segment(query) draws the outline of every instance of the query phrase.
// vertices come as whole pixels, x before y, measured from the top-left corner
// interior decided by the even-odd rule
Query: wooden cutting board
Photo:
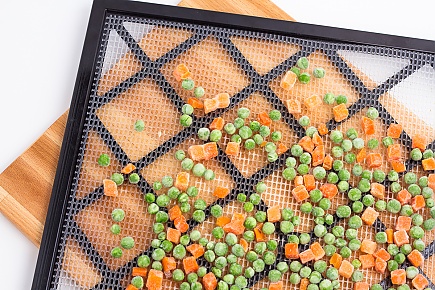
[[[8,218],[27,237],[38,247],[41,241],[45,219],[55,174],[68,114],[68,110],[53,124],[45,131],[43,135],[22,154],[7,168],[0,175],[0,212]],[[179,3],[179,6],[256,16],[294,21],[295,20],[269,0],[184,0]],[[17,180],[26,180],[26,182],[17,182]]]

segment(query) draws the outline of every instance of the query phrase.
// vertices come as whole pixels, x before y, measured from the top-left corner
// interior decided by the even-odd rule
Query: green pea
[[[326,93],[323,98],[323,102],[326,104],[330,105],[334,104],[335,100],[335,95],[331,93]]]
[[[200,98],[204,96],[205,92],[204,88],[200,86],[198,88],[197,86],[194,90],[194,96],[198,98]]]
[[[238,117],[244,119],[248,118],[250,114],[250,110],[249,109],[245,107],[242,107],[238,109],[237,112]]]
[[[379,284],[373,284],[370,288],[370,290],[381,290],[384,288]]]
[[[337,269],[333,267],[329,267],[326,271],[326,277],[331,280],[337,280],[339,276],[338,270]]]
[[[355,259],[353,260],[352,260],[351,264],[353,265],[355,269],[359,269],[360,268],[362,264],[361,264],[360,260],[356,259]]]
[[[220,130],[214,129],[216,130],[212,130],[209,137],[210,141],[215,142],[219,142],[221,140],[222,136],[222,132]]]
[[[183,79],[182,82],[182,88],[186,90],[192,90],[194,89],[194,85],[195,85],[193,80],[189,79]]]
[[[358,189],[362,192],[364,193],[369,192],[371,187],[370,186],[370,181],[366,179],[361,179],[358,184]]]
[[[289,221],[281,221],[280,224],[280,229],[282,233],[287,234],[294,231],[294,225]]]
[[[358,133],[356,129],[354,128],[350,128],[346,131],[346,136],[351,140],[355,140],[353,139],[358,138]]]
[[[193,122],[192,117],[186,114],[183,114],[180,118],[180,125],[184,127],[189,127],[192,123]]]
[[[291,218],[291,222],[292,222],[294,226],[298,226],[300,224],[300,220],[299,216],[294,216]]]
[[[257,211],[254,216],[257,222],[262,223],[266,220],[266,212],[261,211]]]
[[[302,155],[303,151],[303,148],[298,144],[294,144],[291,148],[291,153],[294,157],[298,157]]]
[[[427,231],[430,231],[434,229],[435,227],[435,219],[431,218],[428,219],[423,222],[423,229]]]
[[[244,126],[239,129],[239,135],[240,135],[242,139],[247,139],[251,137],[252,135],[252,131],[248,126]]]
[[[289,268],[289,267],[287,263],[288,262],[279,262],[278,264],[277,262],[276,268],[279,272],[283,274],[287,272],[288,272]]]
[[[394,256],[394,260],[400,265],[403,264],[406,258],[404,254],[402,253],[398,253],[398,254]]]
[[[358,282],[363,280],[364,276],[364,275],[361,271],[357,270],[355,270],[352,275],[352,281],[354,282]]]
[[[267,158],[268,162],[275,162],[278,158],[278,154],[275,152],[270,152],[267,154]]]
[[[395,199],[388,200],[386,208],[388,212],[395,213],[399,213],[400,209],[401,209],[401,205],[399,201]]]
[[[299,244],[300,240],[299,242],[299,237],[297,235],[293,234],[292,234],[288,236],[287,242],[290,243],[294,243]]]
[[[309,65],[309,61],[306,57],[302,57],[298,59],[296,65],[301,69],[307,69]]]
[[[305,266],[299,271],[299,275],[303,278],[305,278],[309,277],[312,271],[310,267],[306,266]]]
[[[327,232],[327,231],[326,227],[320,224],[316,225],[314,229],[314,233],[316,237],[323,237]]]
[[[210,134],[210,130],[207,128],[200,128],[197,133],[199,139],[204,141],[208,141]]]
[[[389,271],[393,271],[398,269],[399,265],[398,265],[397,261],[393,260],[389,260],[387,263],[387,267]]]
[[[333,245],[325,245],[324,247],[325,255],[328,257],[332,256],[336,251],[336,247]]]
[[[310,242],[311,238],[309,234],[305,233],[301,233],[299,236],[300,244],[308,244]]]
[[[237,277],[238,275],[239,277],[242,273],[242,266],[236,263],[234,263],[230,265],[229,269],[229,273]],[[254,269],[255,271],[255,267],[254,265]]]
[[[337,105],[338,104],[346,104],[348,101],[347,97],[343,95],[338,95],[336,98]]]
[[[344,228],[341,226],[334,226],[332,230],[332,234],[333,232],[334,236],[339,237],[343,237],[345,232]]]
[[[364,205],[364,206],[368,207],[373,205],[375,201],[374,202],[374,197],[370,194],[366,194],[362,199],[362,201]]]
[[[390,186],[390,188],[393,193],[397,193],[402,189],[401,185],[397,182],[392,182]]]
[[[312,204],[310,202],[307,202],[303,203],[300,207],[301,212],[304,213],[308,214],[311,213],[312,209]]]
[[[117,208],[119,209],[114,209],[111,214],[112,220],[115,222],[119,222],[123,221],[125,217],[125,213],[124,210]]]
[[[259,134],[264,138],[270,135],[270,128],[266,126],[262,125],[264,126],[261,126],[259,130]]]
[[[351,212],[351,210],[349,206],[345,205],[338,206],[336,213],[339,218],[346,218],[350,216]]]
[[[357,229],[361,227],[362,225],[362,221],[360,217],[356,215],[355,215],[351,217],[350,217],[348,221],[348,223],[349,227],[353,229]]]
[[[345,246],[343,247],[342,247],[340,251],[340,255],[344,258],[349,258],[351,254],[351,249],[349,247]]]
[[[329,214],[326,214],[324,218],[325,219],[325,223],[328,225],[332,225],[334,223],[334,219],[333,215]]]
[[[100,155],[97,162],[98,162],[99,165],[103,167],[106,167],[110,165],[110,156],[108,154],[104,153]]]
[[[419,273],[419,272],[418,268],[413,266],[410,266],[406,268],[406,275],[408,279],[414,279]]]
[[[355,138],[352,142],[354,148],[359,150],[363,148],[364,148],[365,144],[364,145],[364,140],[361,138]]]
[[[303,126],[301,127],[306,127],[310,125],[310,120],[308,116],[302,116],[298,121],[299,125]]]
[[[350,163],[348,164],[352,164],[355,163],[356,159],[356,155],[353,153],[348,153],[346,154],[345,154],[344,158],[345,162]]]
[[[312,290],[319,290],[319,286],[315,284],[319,284],[323,278],[321,274],[322,273],[316,272],[318,271],[313,271],[310,276],[309,279],[310,284],[307,289]],[[310,287],[311,286],[313,287]]]
[[[115,182],[118,186],[123,184],[124,180],[124,178],[122,174],[118,173],[113,173],[111,177],[111,180]]]
[[[378,148],[379,144],[379,141],[377,139],[373,138],[371,139],[367,142],[368,149],[369,148],[371,150]]]
[[[281,114],[279,110],[274,110],[276,109],[269,111],[269,116],[272,121],[279,121],[281,118]]]
[[[186,250],[184,246],[180,244],[178,245],[176,245],[173,249],[173,255],[176,259],[180,260],[184,258],[186,254]]]
[[[358,239],[354,238],[350,240],[348,246],[351,251],[356,251],[360,249],[361,243]]]
[[[375,119],[379,117],[379,113],[377,109],[373,107],[371,107],[367,110],[366,115],[367,117],[374,120]]]
[[[413,184],[417,182],[417,177],[415,173],[411,172],[407,172],[404,176],[404,180],[406,184]]]
[[[184,272],[180,269],[176,269],[172,272],[172,276],[173,280],[178,282],[184,280],[185,274],[184,276]]]
[[[122,255],[123,253],[121,248],[120,247],[116,247],[112,249],[111,252],[111,256],[114,258],[118,258],[122,257]]]
[[[364,204],[360,201],[356,201],[352,203],[352,211],[355,213],[360,213],[362,212],[364,208]]]
[[[410,152],[410,156],[412,160],[417,161],[421,160],[423,157],[423,155],[419,148],[415,148]]]
[[[314,134],[317,133],[318,133],[318,131],[316,127],[312,126],[311,126],[307,128],[305,132],[306,136],[310,136],[308,137],[313,138]]]
[[[300,278],[299,274],[295,273],[292,273],[290,276],[289,280],[291,284],[295,284],[295,285],[300,283],[301,277]]]
[[[300,175],[304,175],[308,174],[309,170],[309,165],[305,164],[301,164],[297,167],[297,171]]]

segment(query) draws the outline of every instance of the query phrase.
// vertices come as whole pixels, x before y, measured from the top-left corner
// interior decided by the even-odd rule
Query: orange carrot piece
[[[361,216],[362,221],[366,224],[368,225],[372,225],[376,220],[378,218],[379,214],[375,209],[371,207],[367,207]]]
[[[338,193],[338,189],[336,185],[335,184],[325,183],[319,188],[325,198],[332,199]]]
[[[163,271],[166,273],[167,273],[175,269],[176,269],[177,266],[176,261],[174,257],[169,257],[165,256],[162,260]]]
[[[329,131],[325,123],[320,123],[322,124],[319,124],[317,129],[320,135],[322,135],[322,136],[327,134]]]
[[[263,112],[258,115],[258,121],[259,121],[261,125],[268,126],[270,126],[272,124],[272,120],[270,118],[268,113],[264,112]]]
[[[312,153],[314,149],[314,144],[309,136],[304,136],[298,143],[304,150],[310,153]]]
[[[259,223],[254,229],[255,239],[256,237],[256,242],[262,242],[267,241],[267,237],[266,236],[262,231],[261,229],[263,224],[261,223]]]
[[[427,143],[426,139],[423,135],[417,134],[415,134],[412,139],[412,148],[417,148],[421,150],[422,151],[424,151],[426,147],[426,143]]]
[[[249,246],[249,245],[247,241],[243,238],[240,239],[240,244],[243,248],[246,254],[247,250],[248,252]]]
[[[398,124],[392,123],[387,130],[387,136],[391,137],[396,139],[400,137],[402,130],[403,130],[402,125]]]
[[[188,172],[184,172],[182,171],[177,174],[174,186],[180,190],[181,191],[186,191],[188,187],[189,183],[190,175]]]
[[[216,187],[213,193],[213,195],[219,198],[224,198],[230,193],[230,189],[225,187],[221,187],[220,186]]]
[[[428,280],[423,275],[419,273],[419,274],[412,279],[412,284],[414,288],[418,290],[422,290],[426,288],[429,284]]]
[[[168,226],[166,235],[167,235],[166,239],[175,244],[178,244],[181,236],[181,231],[177,229],[174,229],[169,227]]]
[[[113,197],[117,197],[119,193],[118,192],[116,183],[113,180],[109,179],[104,179],[103,181],[104,195],[106,196]]]
[[[215,96],[216,101],[217,99],[218,108],[225,108],[229,106],[230,102],[230,95],[227,93],[219,93],[219,94]]]
[[[388,145],[387,152],[387,160],[389,161],[396,160],[396,161],[400,160],[401,156],[401,149],[400,144],[394,144],[389,146]]]
[[[127,290],[137,290],[139,289],[134,286],[135,285],[129,284],[126,289]]]
[[[435,170],[435,158],[431,157],[433,158],[423,159],[422,161],[422,165],[424,170],[426,171]]]
[[[267,210],[267,218],[269,222],[277,222],[281,220],[281,207],[279,206],[275,206],[273,207],[269,207]]]
[[[347,260],[343,260],[339,268],[339,275],[340,275],[345,278],[350,278],[352,275],[354,270],[354,266],[348,261]]]
[[[373,135],[375,132],[375,125],[374,120],[371,119],[365,116],[363,116],[361,120],[361,124],[363,131],[366,135]]]
[[[385,231],[387,235],[387,243],[391,244],[392,243],[394,242],[394,233],[393,229],[386,229],[386,231]]]
[[[333,111],[334,119],[336,122],[340,122],[344,120],[349,116],[349,112],[345,104],[343,103],[339,105],[333,107]]]
[[[354,285],[354,290],[369,290],[369,284],[366,282],[356,282]]]
[[[414,249],[410,254],[408,254],[407,258],[413,266],[418,267],[422,265],[424,261],[424,257],[423,256],[419,251]]]
[[[319,132],[315,132],[313,135],[312,140],[315,146],[318,146],[323,145],[323,140],[318,133]]]
[[[360,249],[361,252],[369,254],[374,254],[376,250],[377,246],[376,242],[366,239],[364,239],[361,244]]]
[[[359,163],[363,163],[367,155],[366,149],[365,147],[363,148],[357,153],[356,160]]]
[[[292,89],[298,78],[296,74],[292,71],[290,70],[286,72],[282,79],[280,83],[280,87],[286,90],[288,90]]]
[[[366,269],[371,268],[375,266],[375,259],[373,255],[369,254],[364,254],[366,255],[361,255],[357,258],[360,260],[362,269]]]
[[[277,147],[276,152],[279,155],[285,153],[288,149],[288,147],[284,144],[280,142]]]
[[[343,260],[342,256],[340,254],[336,253],[334,253],[331,257],[329,261],[330,264],[333,265],[334,268],[339,269]]]
[[[435,174],[429,174],[428,177],[428,187],[429,187],[434,190],[435,190]]]
[[[203,109],[204,107],[204,103],[200,100],[196,98],[192,97],[190,97],[189,99],[188,97],[187,103],[193,107],[195,109]]]
[[[209,99],[205,99],[203,102],[204,110],[205,114],[207,114],[218,109],[219,107],[218,100],[215,98],[211,98]]]
[[[293,197],[299,202],[301,202],[309,198],[309,194],[306,188],[303,185],[299,185],[294,188],[293,187],[292,193]]]
[[[321,243],[316,242],[312,244],[311,243],[310,249],[312,250],[314,257],[314,258],[316,261],[319,260],[325,256],[325,252],[320,244]]]
[[[195,257],[187,257],[182,260],[184,261],[182,261],[185,274],[187,274],[195,272],[198,270],[199,266]]]
[[[381,248],[372,255],[376,258],[377,258],[381,259],[387,262],[389,259],[390,261],[391,255],[383,248]]]
[[[398,231],[400,230],[409,231],[411,227],[412,218],[410,217],[404,216],[400,216],[397,218],[395,230]]]
[[[398,270],[393,270],[390,275],[391,276],[391,280],[392,284],[397,285],[402,285],[406,283],[406,271],[403,269],[396,269]]]
[[[181,216],[182,216],[182,212],[179,206],[177,205],[175,205],[168,210],[169,219],[172,221]]]
[[[311,111],[315,109],[319,106],[322,105],[322,101],[320,97],[316,95],[312,95],[311,97],[307,98],[304,100],[304,104],[310,112]]]
[[[129,174],[137,168],[132,164],[130,163],[128,164],[124,167],[121,169],[121,173],[125,174]]]
[[[231,221],[231,219],[230,218],[225,216],[221,216],[216,219],[216,225],[222,227],[223,227]]]
[[[397,193],[397,199],[401,204],[402,205],[407,204],[411,201],[412,197],[412,195],[405,189],[403,189]]]
[[[147,268],[133,267],[132,271],[132,275],[133,277],[137,276],[146,277],[148,272],[148,269]]]
[[[186,247],[186,250],[191,253],[194,258],[196,259],[200,257],[204,254],[205,250],[203,246],[199,244],[190,244],[190,245]]]
[[[323,163],[325,158],[325,152],[324,145],[319,145],[313,150],[312,155],[312,164],[313,166],[317,166]]]
[[[394,170],[399,173],[404,172],[406,169],[404,162],[394,160],[390,162],[391,165],[393,170]]]
[[[288,243],[286,244],[285,245],[285,255],[287,259],[295,259],[299,258],[299,255],[298,244],[294,243]]]
[[[147,289],[150,290],[161,290],[162,288],[163,276],[163,272],[158,270],[152,269],[149,272],[146,284]]]
[[[414,211],[417,211],[425,207],[426,204],[425,201],[424,197],[421,195],[417,195],[411,199],[411,205]]]
[[[205,159],[205,155],[204,146],[200,145],[191,145],[188,149],[188,153],[191,159],[195,161],[199,161]]]
[[[381,154],[377,153],[369,153],[366,158],[366,162],[369,168],[371,169],[380,167],[382,164],[382,159]]]
[[[281,279],[281,281],[270,283],[269,286],[268,290],[283,290],[283,282]]]
[[[185,233],[189,228],[189,226],[186,221],[186,218],[182,215],[174,220],[174,225],[176,229],[178,229],[181,233]]]
[[[296,99],[291,99],[286,101],[287,108],[289,112],[289,113],[294,114],[300,114],[301,112],[301,103]]]
[[[384,199],[385,197],[385,186],[381,184],[374,182],[372,183],[371,184],[371,188],[370,193],[375,197],[379,199]]]
[[[310,283],[309,284],[309,279],[307,278],[303,278],[300,283],[299,289],[302,290],[307,290],[308,286]]]
[[[178,65],[177,65],[176,69],[173,72],[173,74],[177,81],[179,82],[182,80],[189,78],[190,74],[189,68],[184,64],[183,63]]]
[[[225,153],[228,155],[232,156],[236,156],[238,155],[240,150],[240,146],[239,143],[235,142],[228,142],[227,146],[226,147]]]
[[[310,174],[307,174],[303,176],[304,184],[305,188],[309,191],[314,189],[316,188],[314,175]]]
[[[333,159],[333,157],[329,154],[325,156],[323,163],[323,167],[325,170],[329,170],[332,169]]]
[[[375,263],[375,270],[379,273],[384,274],[387,266],[387,262],[382,259],[378,258],[376,258]]]
[[[202,283],[204,287],[205,290],[215,290],[217,287],[217,280],[215,276],[212,272],[210,272],[205,275],[204,275],[202,279]]]
[[[298,176],[295,177],[294,181],[294,185],[296,186],[303,185],[303,177],[298,175]]]
[[[401,246],[409,243],[409,237],[406,231],[404,230],[398,230],[400,231],[395,231],[393,235],[393,239],[395,244],[400,247]]]
[[[245,215],[239,213],[235,213],[232,217],[230,223],[229,223],[223,227],[224,231],[228,233],[229,232],[230,232],[236,235],[239,235],[243,233],[245,229],[244,225]]]
[[[299,254],[299,258],[300,258],[302,264],[304,264],[315,259],[314,253],[313,253],[311,249],[307,249]]]
[[[210,130],[222,130],[224,126],[225,121],[224,120],[222,117],[219,117],[215,118],[212,122],[209,127]]]
[[[203,145],[204,148],[205,160],[209,160],[213,158],[218,156],[217,142],[209,142]]]

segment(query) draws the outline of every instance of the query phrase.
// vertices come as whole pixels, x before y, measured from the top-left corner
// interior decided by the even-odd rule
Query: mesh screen
[[[359,128],[359,119],[371,105],[382,113],[376,124],[377,139],[385,135],[389,123],[396,122],[403,124],[405,130],[400,138],[404,161],[408,158],[411,136],[422,131],[428,138],[428,147],[435,150],[435,132],[434,109],[435,75],[433,55],[397,49],[316,41],[270,34],[115,15],[107,15],[91,94],[73,186],[64,221],[51,284],[51,289],[124,289],[129,283],[131,270],[138,256],[150,252],[150,243],[154,236],[152,229],[153,218],[147,213],[143,193],[152,192],[151,184],[165,175],[174,175],[181,170],[180,163],[173,158],[174,152],[202,142],[195,137],[198,128],[206,126],[218,115],[227,120],[234,119],[240,106],[248,107],[253,115],[273,109],[279,109],[284,117],[272,128],[283,132],[283,143],[290,146],[305,134],[304,129],[295,121],[303,115],[309,116],[314,126],[325,122],[330,130],[337,127],[343,131],[350,127]],[[291,207],[300,215],[302,223],[296,231],[310,233],[314,242],[312,218],[299,212],[298,205],[290,194],[294,184],[283,179],[281,175],[288,152],[281,155],[276,162],[269,163],[263,150],[244,151],[237,157],[229,157],[223,152],[229,138],[225,137],[219,143],[219,157],[203,163],[216,172],[216,179],[210,183],[198,178],[192,180],[200,191],[198,198],[203,198],[209,206],[219,203],[228,215],[244,211],[234,199],[239,192],[250,193],[257,182],[264,181],[268,187],[258,208],[264,210],[271,206]],[[187,64],[198,83],[206,89],[206,99],[224,91],[231,95],[231,105],[205,116],[199,111],[195,113],[193,125],[188,128],[180,127],[178,120],[188,96],[171,73],[180,62]],[[314,94],[321,96],[328,92],[348,96],[349,118],[340,123],[334,122],[331,108],[323,105],[314,111],[308,111],[304,108],[300,114],[289,114],[284,101],[291,98],[302,101]],[[309,85],[297,83],[291,93],[278,86],[282,77],[303,55],[309,58],[312,67],[323,67],[326,71],[327,79],[313,79]],[[103,195],[102,180],[131,162],[136,165],[141,181],[136,185],[123,185],[120,189],[120,197],[115,199]],[[119,243],[121,236],[113,236],[108,229],[112,224],[110,213],[115,208],[122,208],[126,213],[126,220],[122,222],[122,236],[133,236],[137,245],[118,259],[111,258],[110,250]],[[395,216],[383,213],[373,227],[364,226],[359,232],[360,238],[370,238],[378,231],[394,225]],[[434,279],[434,233],[426,236],[425,262],[422,271],[429,279]],[[372,270],[364,270],[369,285],[381,281],[386,290],[389,285],[388,273],[381,275]],[[265,271],[256,274],[248,283],[254,290],[267,286],[267,270],[272,267],[266,267]],[[199,224],[189,220],[190,229],[198,229],[211,239],[210,231],[214,223],[213,217],[207,216],[206,222]],[[286,261],[282,251],[288,236],[281,233],[269,238],[278,240],[280,245],[276,251],[278,260]],[[227,186],[232,190],[226,199],[218,199],[211,194],[215,186]],[[112,161],[109,167],[99,167],[96,161],[101,152],[109,154]],[[406,161],[407,169],[420,175],[425,174],[418,162]],[[340,204],[350,203],[345,194],[333,199],[332,212]],[[139,133],[131,129],[137,119],[145,120],[145,130]],[[176,289],[177,284],[165,278],[164,289]],[[342,289],[352,289],[354,284],[347,279],[342,279]],[[290,285],[287,273],[284,277],[286,289],[297,289],[297,285]],[[331,142],[325,136],[324,141],[327,148],[331,148]],[[359,180],[353,176],[349,184],[355,185]],[[390,170],[386,161],[381,169]],[[386,150],[380,147],[379,152],[384,155]],[[387,192],[387,201],[393,193]],[[248,261],[240,261],[244,266]]]

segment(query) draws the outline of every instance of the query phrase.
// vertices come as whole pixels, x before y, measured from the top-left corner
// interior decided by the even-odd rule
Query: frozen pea
[[[305,164],[311,164],[311,155],[309,153],[305,152],[299,157],[299,159],[300,163]]]
[[[423,155],[419,148],[415,148],[410,152],[410,156],[412,160],[417,161],[421,160],[423,157]]]
[[[306,127],[310,125],[310,121],[309,117],[304,115],[304,116],[301,117],[298,122],[299,122],[299,125],[303,126],[301,127]]]
[[[330,183],[335,184],[337,183],[339,179],[337,174],[333,172],[330,172],[327,177],[327,182]]]
[[[180,118],[179,123],[180,121],[180,125],[182,125],[184,127],[189,127],[192,123],[193,121],[191,116],[186,114],[183,114]]]
[[[269,118],[273,121],[277,121],[281,119],[281,114],[279,110],[274,109],[269,112]]]
[[[371,139],[369,139],[367,143],[368,148],[371,150],[378,148],[379,144],[379,141],[377,139],[373,138]]]
[[[259,130],[259,134],[264,138],[270,135],[270,128],[266,126],[262,125],[264,126],[261,126]]]
[[[355,138],[352,142],[352,143],[355,148],[356,149],[360,150],[360,149],[364,148],[365,144],[364,145],[364,140],[361,138]]]
[[[314,189],[310,191],[310,198],[311,202],[315,203],[319,202],[322,198],[323,196],[322,192],[318,189]]]
[[[356,155],[353,153],[348,153],[346,154],[345,154],[344,158],[345,162],[350,164],[354,164],[356,160]]]
[[[225,124],[224,129],[226,133],[231,135],[235,133],[236,131],[236,126],[235,128],[234,124],[230,123],[226,123],[228,124]]]
[[[346,136],[351,140],[355,140],[353,139],[358,138],[358,133],[356,129],[354,128],[350,128],[346,131]]]
[[[313,71],[313,74],[315,78],[322,78],[324,77],[326,73],[324,69],[320,67],[319,68],[315,68]]]
[[[125,213],[124,210],[117,208],[119,209],[114,209],[111,214],[112,220],[115,222],[119,222],[123,221],[125,217]]]
[[[200,128],[197,133],[199,139],[205,141],[207,141],[209,138],[210,134],[210,130],[207,128]]]
[[[336,247],[333,245],[325,245],[324,247],[325,255],[329,257],[333,255],[336,251]]]
[[[193,175],[194,175],[198,177],[202,177],[204,174],[206,170],[205,166],[203,164],[199,163],[197,163],[197,165],[196,163],[192,169],[192,171]]]
[[[305,132],[306,136],[310,136],[308,137],[313,138],[314,134],[317,133],[318,133],[318,131],[316,127],[312,126],[311,126],[307,128]]]
[[[121,230],[121,227],[117,224],[113,224],[110,229],[111,233],[115,235],[119,235]]]
[[[297,167],[297,171],[300,175],[304,175],[308,174],[310,168],[309,165],[305,164],[301,164]]]
[[[351,208],[349,206],[345,205],[341,205],[337,207],[336,213],[339,218],[346,218],[350,216],[351,212]]]
[[[210,134],[209,138],[211,142],[219,142],[221,140],[222,136],[222,132],[220,130],[214,129],[216,130],[212,130]]]
[[[331,150],[331,152],[333,156],[333,157],[338,158],[342,157],[344,153],[344,152],[342,148],[338,146],[334,146]]]
[[[375,209],[380,212],[383,211],[387,210],[386,209],[386,202],[383,200],[380,200],[376,201],[375,205]]]
[[[194,96],[198,98],[200,98],[204,96],[205,92],[204,88],[200,86],[198,88],[197,86],[194,90]]]
[[[362,199],[362,204],[363,202],[364,206],[368,207],[373,205],[375,201],[374,202],[374,197],[370,194],[366,194]]]
[[[340,255],[344,258],[349,258],[351,254],[351,249],[349,247],[345,246],[341,248],[340,251]]]
[[[240,135],[242,139],[247,139],[251,137],[252,135],[253,134],[251,129],[247,126],[242,126],[239,130],[238,134]]]
[[[352,209],[354,213],[361,213],[363,211],[364,207],[363,203],[360,201],[356,201],[352,203]]]
[[[298,59],[296,65],[301,69],[307,69],[309,65],[309,61],[306,57],[302,57]]]
[[[377,182],[383,182],[385,180],[386,176],[386,174],[381,170],[374,170],[373,175],[373,179]]]
[[[318,166],[313,169],[313,174],[315,178],[315,179],[320,180],[324,179],[326,176],[326,171],[323,167],[319,166]]]
[[[186,79],[182,80],[182,88],[186,90],[193,90],[195,85],[194,81],[190,79]]]
[[[351,217],[350,217],[348,221],[348,226],[352,229],[357,229],[361,227],[362,225],[362,221],[360,217],[356,215]]]
[[[379,244],[383,244],[387,242],[387,234],[384,232],[379,232],[377,233],[376,233],[375,237],[375,241]]]
[[[343,140],[343,136],[342,132],[337,130],[333,130],[333,132],[332,130],[329,136],[332,142],[337,143],[335,144],[340,144]]]
[[[110,156],[107,154],[104,153],[100,155],[97,161],[98,164],[103,167],[106,167],[110,165]]]
[[[374,120],[375,119],[379,117],[379,113],[377,109],[373,107],[369,107],[366,113],[366,115],[367,117]]]
[[[250,110],[249,109],[245,107],[242,107],[238,109],[237,112],[238,117],[244,119],[248,118],[250,114]]]
[[[323,102],[326,104],[330,105],[334,104],[335,100],[335,95],[332,93],[326,93],[323,98]]]

